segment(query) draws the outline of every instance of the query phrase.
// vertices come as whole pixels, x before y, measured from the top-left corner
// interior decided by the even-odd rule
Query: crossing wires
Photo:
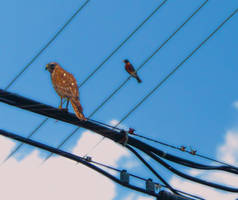
[[[37,58],[51,45],[55,40],[63,31],[71,22],[83,9],[90,1],[91,0],[86,0],[83,4],[83,5],[79,7],[76,11],[66,22],[59,30],[45,45],[30,61],[30,62],[26,64],[26,65],[11,81],[5,88],[5,90],[8,90],[22,74],[26,71]]]
[[[159,51],[160,50],[185,26],[205,5],[208,1],[206,1],[193,12],[192,15],[187,18],[184,23],[183,23],[167,38],[152,54],[138,67],[137,71],[144,67],[146,63],[156,55]],[[90,118],[108,102],[123,86],[129,81],[131,77],[129,76],[126,80],[122,82],[119,87],[117,87],[102,103],[89,115],[89,119]],[[79,129],[79,127],[78,127],[70,133],[57,147],[58,148],[62,147]],[[44,162],[50,158],[53,154],[51,154],[45,158]],[[95,145],[97,145],[103,140],[101,140]]]
[[[128,40],[132,38],[143,26],[143,25],[151,19],[159,10],[168,0],[165,0],[157,6],[136,28],[114,49],[95,69],[94,71],[90,73],[86,79],[79,84],[79,88],[81,88],[101,67],[118,51],[119,51],[120,48],[125,45]],[[31,138],[49,119],[50,118],[45,118],[28,136],[27,138]],[[19,150],[23,144],[24,143],[20,143],[4,160],[3,162],[5,162]],[[39,57],[40,53],[35,56],[29,64],[23,69],[21,74]],[[43,52],[49,45],[49,44],[54,41],[52,40],[39,52],[43,53]],[[99,107],[99,108],[94,111],[90,116],[91,118],[104,103],[102,103]],[[14,81],[14,78],[9,85],[10,86],[4,89],[8,89],[12,84],[20,75],[19,73],[18,77],[16,77]],[[77,13],[83,8],[82,6],[81,9],[79,9]],[[53,37],[55,39],[59,34],[58,35]],[[70,19],[72,20],[72,16]],[[66,27],[66,25],[63,26]],[[72,15],[75,16],[77,15]]]

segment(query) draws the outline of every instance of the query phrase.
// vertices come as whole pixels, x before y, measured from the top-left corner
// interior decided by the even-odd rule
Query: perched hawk
[[[133,65],[129,62],[130,61],[126,59],[123,61],[125,64],[125,68],[128,73],[133,77],[137,79],[138,83],[141,83],[142,82],[140,78],[138,77],[137,73],[134,68]]]
[[[66,110],[68,110],[68,106],[69,102],[70,101],[77,117],[81,120],[86,120],[86,119],[83,114],[83,110],[79,100],[79,93],[77,84],[76,80],[73,75],[64,70],[59,64],[55,62],[52,62],[46,65],[46,70],[50,71],[52,83],[55,90],[60,97],[61,99],[59,108],[62,109],[62,101],[65,97],[67,99]]]

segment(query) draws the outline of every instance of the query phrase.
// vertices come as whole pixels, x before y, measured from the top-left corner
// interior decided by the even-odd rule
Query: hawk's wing
[[[57,93],[62,97],[70,97],[68,98],[75,97],[79,98],[79,93],[77,84],[76,80],[73,75],[69,73],[62,68],[58,66],[57,66],[51,76],[53,85]]]

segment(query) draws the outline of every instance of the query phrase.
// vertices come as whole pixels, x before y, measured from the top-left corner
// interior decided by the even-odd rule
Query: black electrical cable
[[[165,42],[163,42],[161,46],[148,58],[146,60],[137,70],[137,71],[141,69],[158,51],[171,39],[172,39],[175,34],[195,15],[208,1],[206,0],[189,18],[171,35],[170,36]],[[125,82],[122,83],[114,92],[99,105],[90,115],[89,118],[93,116],[107,101],[111,99],[111,97],[115,95],[126,83],[130,78],[131,77],[128,77]],[[70,138],[77,132],[79,128],[77,128],[63,140],[62,143],[59,144],[58,147],[59,148],[64,145],[66,141]],[[45,162],[48,158],[49,159],[52,154],[50,154],[47,158],[46,156]],[[13,154],[11,156],[16,152],[17,151],[13,151]],[[41,127],[44,123],[39,126]],[[8,155],[8,159],[10,158]],[[35,134],[33,133],[34,134],[29,134],[31,135]],[[46,121],[48,120],[47,118]],[[99,142],[100,143],[102,140]]]
[[[5,131],[0,129],[0,135],[2,135],[21,142],[26,143],[33,146],[40,148],[47,151],[55,151],[53,152],[59,155],[75,161],[92,168],[88,165],[85,164],[91,162],[97,165],[99,165],[110,169],[119,172],[123,171],[110,166],[98,162],[92,161],[87,161],[86,159],[67,152],[60,150],[38,142],[12,133]],[[203,199],[194,195],[189,194],[185,192],[178,190],[176,190],[177,192],[182,193],[189,196],[199,199],[203,200]],[[147,179],[128,173],[131,176],[141,180],[146,181]],[[99,171],[92,165],[93,169],[101,173],[102,170],[99,167]],[[166,188],[167,188],[167,186],[160,184],[156,183],[154,183]],[[107,177],[111,179],[112,178],[110,174],[108,175],[111,177]],[[124,185],[122,186],[126,186],[128,185]],[[121,180],[116,179],[119,181]],[[105,173],[107,173],[106,170]],[[113,181],[115,180],[113,179],[112,179]],[[123,185],[120,183],[119,183],[119,184]]]
[[[41,111],[38,109],[35,111],[31,107],[25,108],[24,109],[32,111],[56,119],[69,123],[79,126],[81,126],[85,128],[100,134],[111,139],[116,142],[120,141],[124,138],[124,134],[96,124],[86,121],[82,121],[78,120],[76,116],[70,113],[66,113],[61,111],[57,109],[53,110],[50,112]],[[155,159],[160,160],[159,157],[157,158],[154,153],[158,154],[164,158],[168,158],[168,156],[175,158],[174,163],[178,160],[182,160],[188,163],[192,162],[178,157],[167,154],[162,151],[155,148],[149,145],[129,136],[128,137],[128,144],[150,154],[153,154],[153,157],[156,157]],[[0,90],[0,102],[1,101],[10,105],[16,105],[24,103],[26,105],[30,105],[39,104],[39,102],[33,101],[23,97],[16,95],[10,93],[6,91]],[[207,184],[214,186],[214,187],[219,189],[223,189],[227,191],[236,192],[236,189],[224,186],[222,186],[215,184],[211,184],[206,182],[202,182],[200,179],[196,179],[192,177],[188,177],[192,180],[197,180],[206,185]],[[43,104],[39,107],[46,108],[54,108]],[[181,173],[179,172],[175,170],[174,173]],[[9,94],[7,95],[1,95],[2,94]],[[182,175],[183,177],[183,174],[179,174]],[[230,172],[233,173],[235,172]]]
[[[143,20],[122,42],[117,47],[97,66],[93,72],[89,74],[89,75],[83,82],[79,84],[79,88],[83,86],[101,67],[120,49],[140,28],[160,9],[167,1],[168,0],[165,0],[156,7],[156,9],[152,11],[152,13]],[[37,128],[32,131],[28,136],[28,138],[29,138],[37,132],[37,130],[47,122],[49,118],[45,118],[37,127]],[[23,144],[19,144],[7,157],[3,162],[5,162],[13,155],[18,151]],[[103,104],[102,104],[90,115],[92,116],[98,111]],[[39,56],[35,57],[33,61],[28,64],[27,67],[28,68],[32,62]],[[70,136],[66,138],[66,140],[71,137],[72,136]],[[8,89],[12,83],[6,88],[7,89]],[[77,130],[74,130],[73,133],[74,134]],[[26,70],[25,68],[24,71]]]
[[[184,178],[195,182],[198,183],[211,187],[222,190],[230,192],[238,193],[238,188],[234,188],[225,186],[218,184],[210,182],[194,177],[193,177],[182,172],[176,169],[171,166],[154,154],[148,151],[140,149],[142,151],[148,155],[156,161],[158,162],[170,171],[179,176]]]
[[[149,60],[153,58],[171,39],[190,21],[205,5],[205,4],[209,1],[207,0],[197,9],[196,9],[194,13],[192,13],[192,15],[186,19],[184,23],[177,28],[175,32],[174,32],[158,47],[135,71],[139,71],[145,64],[149,62]],[[125,81],[111,93],[96,109],[91,113],[90,117],[94,115],[95,113],[105,105],[105,103],[109,101],[126,83],[130,80],[131,76],[129,76]],[[59,146],[59,148],[79,129],[75,129]],[[102,142],[104,138],[103,138],[99,140],[96,145],[93,146],[91,150],[87,153],[85,154],[87,155]],[[50,156],[46,158],[46,160],[51,156],[50,154]],[[116,128],[120,123],[115,126]]]
[[[140,160],[141,160],[142,163],[148,167],[146,168],[149,168],[152,173],[154,173],[157,177],[158,178],[164,183],[166,187],[172,191],[172,192],[178,196],[185,198],[187,198],[186,196],[180,195],[183,194],[196,198],[201,199],[201,198],[194,195],[186,194],[188,193],[181,192],[175,189],[166,182],[154,169],[140,154],[131,147],[128,145],[126,145],[127,148]],[[182,193],[180,194],[178,193]]]
[[[136,191],[144,193],[152,196],[157,197],[157,194],[152,192],[146,191],[146,190],[130,184],[126,184],[122,182],[118,179],[107,172],[96,166],[89,163],[90,162],[85,161],[85,159],[70,153],[52,147],[38,142],[30,139],[25,138],[20,136],[0,129],[0,135],[2,135],[6,137],[14,139],[39,148],[59,155],[66,158],[73,160],[82,164],[94,170],[110,179],[115,182],[123,186],[127,187]]]
[[[126,149],[127,147],[138,159],[139,157],[139,161],[140,159],[142,163],[148,168],[149,168],[156,177],[167,186],[167,188],[171,190],[174,194],[178,194],[176,190],[165,181],[166,180],[162,178],[148,163],[149,162],[144,161],[146,160],[142,158],[143,157],[139,155],[133,148],[128,145],[126,145]]]
[[[47,105],[42,104],[38,107],[49,109],[47,108],[53,109],[49,112],[44,110],[28,107],[23,109],[33,112],[65,122],[78,126],[85,128],[97,133],[110,139],[116,142],[121,141],[125,134],[114,129],[111,129],[89,121],[80,121],[75,115],[71,113],[67,113]],[[173,162],[187,166],[192,167],[198,168],[199,167],[204,169],[219,170],[226,171],[232,173],[237,174],[238,168],[234,167],[224,166],[210,166],[201,164],[188,160],[166,153],[156,148],[138,140],[128,135],[128,144],[133,146],[139,149],[142,148],[146,150],[154,153],[161,157]],[[5,91],[0,89],[0,101],[6,103],[10,105],[19,107],[20,104],[29,105],[40,104],[39,102],[31,100],[21,96]]]
[[[145,137],[145,136],[134,133],[133,132],[132,136],[138,137],[143,139],[157,143],[171,148],[184,152],[191,154],[191,152],[185,149],[183,150],[181,150],[181,147],[179,147],[163,142],[147,137]],[[229,164],[215,159],[199,154],[197,153],[192,155],[195,156],[211,161],[221,164],[226,165],[230,167],[234,167]]]

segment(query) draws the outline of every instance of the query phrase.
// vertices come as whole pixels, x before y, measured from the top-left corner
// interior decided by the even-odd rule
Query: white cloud
[[[238,101],[234,101],[236,102],[233,102],[233,107],[237,109],[238,109]]]
[[[0,195],[0,199],[11,200],[18,199],[33,200],[52,199],[63,200],[68,199],[72,200],[77,199],[113,199],[115,195],[115,185],[108,179],[94,171],[90,170],[86,167],[81,165],[75,165],[75,162],[59,157],[53,157],[41,166],[42,160],[39,156],[39,151],[36,150],[20,162],[16,161],[13,157],[6,163],[0,167],[0,186],[1,190]],[[6,139],[1,139],[0,148],[1,156],[3,157],[2,150],[6,150],[3,146],[8,146],[10,141]],[[6,152],[5,156],[11,151]],[[117,153],[120,156],[125,154],[121,154]]]
[[[197,195],[206,199],[207,200],[234,200],[238,198],[238,194],[226,192],[222,192],[221,190],[210,189],[212,188],[205,186],[183,179],[176,177],[178,176],[173,176],[170,181],[170,184],[176,188],[182,191],[187,192],[191,194]],[[217,155],[218,159],[223,160],[223,161],[234,165],[238,165],[238,132],[232,131],[227,131],[224,142],[217,150]],[[224,173],[216,171],[209,172],[200,170],[201,171],[192,169],[188,171],[189,174],[209,181],[227,185],[233,187],[231,186],[238,188],[238,176],[227,173]]]
[[[233,165],[238,165],[238,132],[232,130],[228,130],[225,136],[225,140],[224,144],[219,147],[218,150],[218,156],[217,154],[218,159],[222,160]]]
[[[126,125],[120,124],[118,126],[119,121],[115,119],[114,119],[109,122],[111,124],[109,125],[115,126],[119,127],[118,128],[127,130],[129,128],[125,126]]]
[[[21,199],[28,200],[35,199],[33,200],[52,199],[63,200],[68,199],[72,200],[77,199],[83,199],[92,200],[97,199],[110,200],[116,197],[116,184],[98,173],[80,164],[76,165],[76,162],[57,156],[50,159],[42,165],[42,159],[39,155],[39,151],[36,150],[19,162],[13,157],[9,159],[6,163],[0,166],[0,186],[1,190],[0,195],[0,199],[8,200]],[[131,167],[135,166],[127,150],[123,147],[107,139],[104,139],[91,154],[94,160],[100,162],[116,167],[118,167],[118,161],[123,157],[124,166]],[[87,130],[78,141],[75,147],[73,148],[72,153],[82,156],[90,150],[102,137]],[[16,143],[4,137],[0,137],[0,161],[2,161],[11,151]],[[133,196],[133,200],[147,200],[147,198],[141,197],[139,193]]]

